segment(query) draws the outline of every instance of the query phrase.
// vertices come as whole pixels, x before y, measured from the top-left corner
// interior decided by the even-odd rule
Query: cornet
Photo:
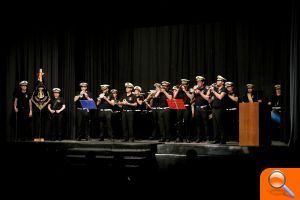
[[[84,91],[81,91],[79,97],[82,98],[85,93]]]
[[[104,97],[105,93],[101,93],[98,97],[97,100],[99,100],[99,101]]]
[[[212,89],[216,87],[218,85],[216,83],[212,83],[210,87],[210,89]]]

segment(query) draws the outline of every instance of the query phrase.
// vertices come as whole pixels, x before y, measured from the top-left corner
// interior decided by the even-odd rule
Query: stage
[[[207,143],[177,143],[173,142],[161,143],[155,140],[137,140],[133,143],[107,140],[101,141],[92,139],[88,141],[78,141],[72,140],[35,142],[31,141],[21,142],[12,142],[1,145],[1,156],[3,169],[8,175],[4,180],[7,187],[30,190],[34,188],[43,191],[47,188],[54,190],[59,190],[69,195],[77,195],[67,191],[89,192],[106,189],[116,191],[121,188],[148,192],[153,191],[152,195],[158,192],[167,192],[173,189],[201,190],[203,193],[212,191],[216,184],[222,184],[222,181],[231,179],[238,186],[240,182],[256,183],[259,179],[259,174],[264,168],[279,164],[282,166],[288,160],[289,166],[298,164],[298,157],[290,155],[287,145],[278,141],[267,147],[240,147],[237,142],[229,142],[225,145],[218,145]],[[222,186],[225,191],[235,186],[231,184]],[[33,184],[28,184],[29,179]],[[244,188],[243,192],[248,191]]]
[[[288,145],[279,141],[273,141],[270,147],[245,147],[239,146],[237,141],[230,141],[225,144],[213,144],[209,142],[194,143],[196,142],[187,143],[165,142],[163,143],[156,140],[137,140],[134,142],[123,142],[120,140],[109,140],[99,141],[95,139],[87,141],[66,140],[58,141],[32,142],[34,141],[14,142],[8,143],[7,146],[11,151],[16,153],[19,151],[23,154],[27,152],[32,156],[35,154],[44,156],[51,155],[59,157],[63,157],[64,162],[73,167],[85,165],[92,161],[97,163],[98,161],[107,167],[111,167],[116,158],[123,160],[124,167],[129,168],[136,168],[155,163],[156,167],[161,170],[165,169],[177,163],[184,162],[189,158],[201,158],[205,157],[209,158],[244,157],[250,157],[265,151],[288,151]]]

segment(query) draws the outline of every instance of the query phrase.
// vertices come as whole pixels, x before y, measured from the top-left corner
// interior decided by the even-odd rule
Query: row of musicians
[[[232,82],[227,82],[224,77],[218,75],[216,83],[210,86],[205,86],[205,78],[201,76],[196,77],[197,84],[192,89],[188,89],[189,80],[185,79],[181,79],[181,85],[170,88],[170,83],[166,81],[154,84],[155,90],[150,90],[146,99],[141,93],[142,89],[138,86],[134,86],[130,82],[125,83],[126,93],[118,99],[117,90],[113,89],[109,95],[109,85],[104,84],[100,86],[101,90],[100,94],[97,100],[98,113],[100,124],[100,140],[104,140],[104,127],[107,127],[108,136],[113,140],[113,134],[111,120],[112,113],[121,111],[122,118],[122,123],[123,141],[134,141],[134,113],[151,110],[152,114],[152,127],[157,122],[159,129],[161,142],[171,141],[170,118],[170,110],[167,103],[167,99],[183,99],[186,109],[181,110],[177,110],[176,131],[176,142],[182,142],[185,138],[186,142],[190,142],[190,124],[191,118],[194,118],[197,137],[196,142],[207,140],[209,135],[208,126],[209,113],[210,109],[213,123],[214,143],[218,143],[225,144],[227,139],[226,134],[225,120],[232,125],[226,127],[232,127],[228,132],[237,134],[237,105],[239,101]],[[88,126],[89,110],[82,108],[78,100],[92,100],[91,95],[87,89],[88,83],[80,83],[81,90],[74,98],[77,110],[77,126],[78,140],[89,137],[87,126]],[[242,98],[242,102],[262,102],[254,90],[254,84],[247,84],[247,94]],[[273,98],[274,101],[268,102],[271,104],[278,104],[280,98]],[[152,139],[158,131],[153,131]],[[276,90],[280,89],[280,85],[276,85]]]
[[[224,77],[218,75],[216,83],[210,86],[205,86],[205,78],[201,76],[196,77],[197,84],[192,89],[188,89],[189,80],[185,79],[181,79],[181,85],[170,88],[170,83],[166,81],[154,84],[155,90],[149,90],[147,98],[143,98],[141,87],[129,83],[125,83],[126,93],[120,98],[118,98],[118,90],[112,89],[109,95],[109,85],[101,85],[101,91],[97,101],[98,113],[100,124],[100,140],[104,140],[104,128],[107,127],[107,131],[110,138],[113,139],[113,135],[111,117],[113,112],[120,112],[122,116],[122,129],[124,141],[134,141],[134,130],[133,126],[135,113],[148,111],[152,111],[152,126],[158,125],[159,129],[158,132],[154,126],[151,138],[154,138],[159,131],[162,142],[171,140],[170,119],[170,109],[168,108],[167,99],[183,99],[186,109],[177,111],[176,118],[176,141],[181,142],[184,138],[188,143],[190,140],[190,124],[191,118],[194,118],[197,138],[197,142],[207,139],[209,134],[208,127],[208,120],[210,115],[213,121],[214,139],[214,143],[226,143],[226,134],[224,121],[230,119],[229,123],[233,124],[232,128],[229,132],[236,133],[237,125],[237,110],[238,96],[234,90],[234,86],[232,82],[227,82]],[[82,108],[79,100],[91,100],[91,94],[88,90],[88,84],[84,82],[80,84],[80,90],[74,98],[76,109],[76,130],[78,140],[89,138],[89,110]],[[28,120],[32,115],[32,105],[30,100],[30,96],[27,91],[27,81],[23,81],[19,83],[20,87],[20,92],[15,96],[14,103],[14,111],[19,114],[18,120],[20,124],[19,129],[25,131],[28,125]],[[53,97],[47,107],[50,113],[51,122],[53,135],[58,139],[62,139],[62,124],[63,112],[66,107],[64,102],[60,95],[60,88],[53,88]],[[243,102],[250,102],[261,101],[254,89],[254,84],[247,84],[247,93],[242,99]],[[276,93],[270,100],[268,104],[275,106],[281,106],[281,98],[280,85],[275,85]]]

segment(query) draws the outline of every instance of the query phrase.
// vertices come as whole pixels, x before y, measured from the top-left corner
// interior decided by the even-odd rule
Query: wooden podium
[[[252,103],[240,103],[239,106],[239,145],[242,146],[259,146],[260,144],[260,105],[257,101]]]

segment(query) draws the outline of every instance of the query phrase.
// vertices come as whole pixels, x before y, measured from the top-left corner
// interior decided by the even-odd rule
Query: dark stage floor
[[[259,194],[258,189],[260,172],[267,167],[299,166],[299,158],[290,152],[286,144],[275,141],[268,147],[240,147],[237,142],[229,142],[225,145],[218,145],[206,143],[160,143],[154,140],[138,140],[133,143],[124,143],[119,140],[112,142],[108,140],[102,141],[95,140],[83,141],[64,140],[62,141],[49,141],[38,143],[29,141],[23,142],[8,143],[1,145],[1,151],[2,166],[8,177],[1,180],[7,188],[14,188],[30,190],[34,188],[42,191],[50,188],[52,192],[58,190],[76,196],[74,192],[119,190],[123,189],[131,191],[141,191],[151,195],[162,193],[173,195],[180,191],[188,196],[198,194],[212,195],[212,199],[220,197],[236,198],[229,194],[233,187],[238,187],[242,184],[246,185],[239,192],[249,193],[249,198],[258,200]],[[28,184],[29,179],[33,184]],[[222,195],[218,191],[224,191]]]

